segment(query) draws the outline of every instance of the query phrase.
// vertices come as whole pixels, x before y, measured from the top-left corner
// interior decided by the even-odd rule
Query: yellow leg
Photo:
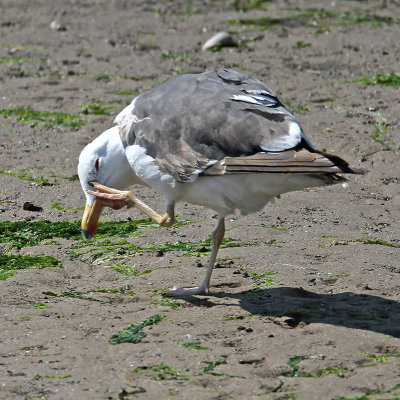
[[[169,227],[173,225],[174,221],[174,202],[168,202],[167,207],[167,213],[163,215],[159,214],[146,204],[135,196],[131,191],[122,191],[115,189],[93,182],[92,185],[97,191],[87,191],[98,199],[103,206],[110,207],[114,209],[120,209],[126,206],[127,208],[136,207],[150,217],[155,222],[164,227]]]

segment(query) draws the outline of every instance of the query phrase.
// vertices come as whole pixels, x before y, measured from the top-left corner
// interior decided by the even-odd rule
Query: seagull
[[[238,211],[243,215],[260,211],[265,205],[284,193],[305,188],[329,185],[348,180],[339,174],[363,174],[366,170],[352,167],[340,157],[316,150],[304,133],[297,120],[285,107],[272,90],[259,80],[229,69],[218,69],[202,73],[180,75],[136,97],[115,119],[115,126],[105,131],[85,147],[79,156],[78,175],[87,201],[82,221],[83,235],[89,240],[95,234],[102,207],[117,209],[136,207],[161,226],[168,227],[173,226],[175,215],[175,204],[179,201],[203,206],[218,213],[218,223],[212,234],[212,250],[204,278],[199,286],[191,288],[170,288],[169,296],[206,295],[210,293],[210,280],[217,253],[225,234],[225,217]],[[161,215],[125,188],[138,184],[153,188],[163,193],[166,199],[166,213]]]

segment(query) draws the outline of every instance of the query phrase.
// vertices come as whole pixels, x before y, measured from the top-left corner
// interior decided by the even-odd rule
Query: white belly
[[[323,185],[322,181],[316,177],[299,174],[259,173],[252,174],[240,174],[220,176],[202,176],[192,183],[176,183],[173,199],[187,202],[198,205],[202,205],[215,211],[222,216],[234,213],[237,209],[243,215],[259,211],[263,208],[268,201],[281,194],[303,188]]]

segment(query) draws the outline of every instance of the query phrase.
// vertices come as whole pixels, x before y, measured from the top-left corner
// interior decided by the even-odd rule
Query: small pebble
[[[206,41],[202,47],[203,51],[207,50],[212,49],[215,47],[224,47],[237,46],[237,44],[234,40],[232,36],[226,32],[219,32]]]
[[[37,212],[42,212],[43,210],[43,208],[38,206],[35,206],[33,203],[29,202],[25,202],[23,205],[23,209],[28,211]]]
[[[50,23],[50,29],[55,30],[62,31],[66,31],[66,27],[59,23],[59,22],[55,20]]]

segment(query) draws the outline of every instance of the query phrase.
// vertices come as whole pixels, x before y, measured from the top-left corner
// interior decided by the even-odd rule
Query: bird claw
[[[165,227],[170,227],[172,226],[174,222],[174,218],[172,218],[167,214],[163,214],[165,215],[161,216],[160,221],[158,222],[160,226]]]
[[[174,286],[170,288],[170,291],[165,294],[165,296],[170,297],[190,296],[191,295],[208,295],[209,293],[209,288],[202,287],[202,286],[198,287],[188,288],[178,288]]]
[[[122,209],[124,207],[131,208],[134,204],[132,200],[132,193],[129,191],[122,191],[104,186],[94,182],[92,185],[97,191],[88,190],[88,193],[96,197],[99,201],[101,205],[112,208],[116,210]]]

